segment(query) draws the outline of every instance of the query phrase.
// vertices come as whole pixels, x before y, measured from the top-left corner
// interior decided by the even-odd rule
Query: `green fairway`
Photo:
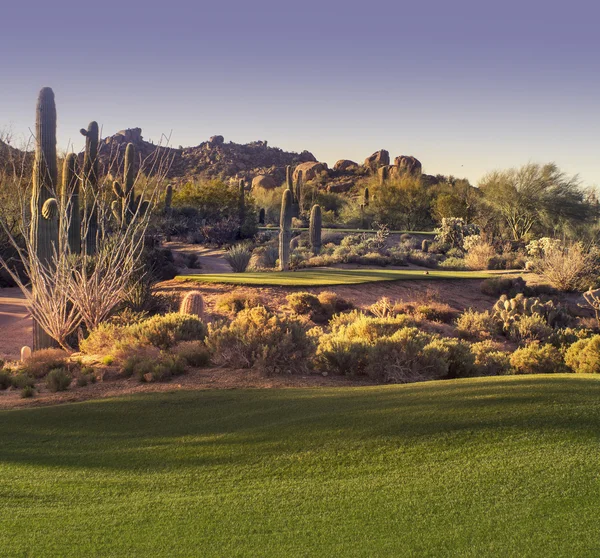
[[[370,230],[351,228],[331,228],[323,227],[323,232],[330,232],[353,233],[360,234],[364,233],[371,234],[376,234],[377,230]],[[434,231],[417,231],[395,230],[390,230],[389,234],[404,234],[434,236],[438,233]],[[265,231],[279,231],[279,227],[272,227],[260,226],[258,230]],[[298,227],[291,229],[294,231],[308,231],[309,227]]]
[[[463,271],[431,271],[427,272],[420,270],[377,269],[336,269],[307,269],[291,272],[258,272],[211,274],[183,275],[177,277],[176,279],[185,281],[189,280],[204,283],[219,283],[241,285],[270,286],[300,286],[304,287],[334,285],[347,285],[386,281],[445,279],[485,279],[491,276],[483,272]]]
[[[150,394],[52,407],[0,412],[1,437],[0,452],[0,555],[5,556],[166,556],[346,556],[500,556],[591,556],[600,554],[600,529],[597,516],[600,503],[600,382],[595,377],[559,375],[478,379],[379,387],[205,391]]]

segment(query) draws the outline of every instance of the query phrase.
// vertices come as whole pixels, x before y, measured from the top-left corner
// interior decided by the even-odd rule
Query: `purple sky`
[[[83,142],[77,131],[95,118],[106,136],[126,127],[142,127],[144,138],[158,140],[161,133],[172,133],[172,145],[195,145],[215,134],[223,134],[227,141],[246,142],[259,139],[288,150],[310,149],[317,158],[332,164],[340,157],[361,161],[376,149],[387,148],[392,157],[403,153],[421,159],[425,172],[465,176],[475,183],[486,171],[534,162],[554,161],[568,172],[579,173],[586,184],[600,184],[600,62],[599,8],[589,2],[455,0],[398,2],[264,1],[162,2],[159,7],[140,2],[106,0],[92,3],[57,0],[39,5],[15,1],[2,8],[1,35],[5,48],[1,61],[0,128],[8,127],[21,139],[33,125],[37,91],[46,84],[55,90],[59,119],[59,142],[64,149],[72,141],[78,150]]]

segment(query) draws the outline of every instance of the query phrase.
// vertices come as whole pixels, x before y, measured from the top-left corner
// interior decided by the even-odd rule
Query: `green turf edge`
[[[325,227],[321,230],[328,232],[358,233],[377,234],[376,230],[355,229],[349,228],[331,228]],[[419,231],[397,230],[390,230],[389,234],[408,234],[421,235],[434,236],[438,233],[434,231]],[[274,226],[270,227],[263,226],[258,228],[260,231],[279,231],[279,227]],[[308,231],[310,228],[304,227],[292,228],[293,231]]]
[[[492,276],[491,274],[469,271],[432,271],[427,272],[419,270],[375,270],[371,269],[359,270],[348,270],[328,269],[326,270],[301,270],[293,272],[264,272],[242,273],[210,274],[186,275],[177,276],[174,280],[214,284],[214,283],[252,286],[302,286],[351,285],[380,282],[411,280],[455,280],[460,279],[483,280]]]

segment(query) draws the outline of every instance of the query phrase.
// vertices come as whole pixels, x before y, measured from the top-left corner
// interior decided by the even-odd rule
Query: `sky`
[[[600,10],[593,2],[517,1],[414,0],[410,2],[296,1],[186,1],[140,2],[105,0],[90,3],[61,0],[42,3],[37,0],[3,5],[0,32],[5,49],[0,64],[0,130],[11,130],[15,144],[29,136],[35,122],[35,103],[40,87],[53,87],[57,102],[59,147],[80,149],[84,142],[77,130],[97,119],[105,137],[125,128],[141,127],[145,139],[157,142],[165,133],[173,146],[193,146],[217,134],[237,143],[261,140],[290,151],[310,150],[318,159],[331,165],[343,158],[361,162],[376,150],[387,149],[392,157],[412,154],[422,162],[424,172],[469,178],[475,185],[486,172],[533,162],[556,162],[566,173],[579,174],[585,185],[600,185],[600,33],[597,26]]]

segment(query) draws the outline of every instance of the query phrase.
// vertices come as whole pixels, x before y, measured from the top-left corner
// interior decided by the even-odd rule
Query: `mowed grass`
[[[379,231],[370,229],[342,228],[331,228],[323,227],[323,232],[355,233],[358,234],[375,234]],[[434,236],[438,233],[434,231],[418,231],[396,230],[390,230],[389,234],[405,234],[425,236]],[[257,228],[262,231],[279,231],[279,227],[273,227],[261,226]],[[295,227],[292,231],[308,231],[309,227]]]
[[[1,412],[0,479],[0,554],[4,556],[348,556],[541,556],[590,556],[600,554],[598,511],[600,503],[600,381],[592,377],[561,375],[475,379],[399,386],[271,390],[184,391]]]
[[[307,269],[290,272],[257,272],[185,275],[177,276],[177,280],[207,283],[216,283],[240,285],[271,286],[304,286],[347,285],[386,281],[445,279],[486,279],[492,275],[486,273],[470,271],[437,271],[409,270],[387,269],[352,269],[328,268],[326,269]]]

